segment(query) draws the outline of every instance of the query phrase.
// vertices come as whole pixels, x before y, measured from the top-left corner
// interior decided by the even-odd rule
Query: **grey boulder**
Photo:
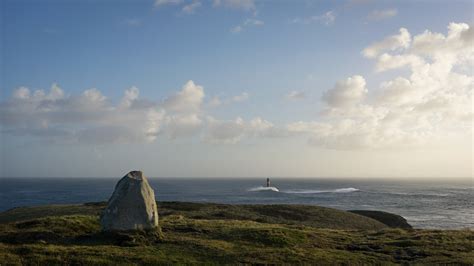
[[[141,171],[131,171],[118,182],[105,210],[102,214],[101,221],[102,230],[106,231],[147,229],[158,228],[158,212],[154,192],[149,184],[147,179]]]

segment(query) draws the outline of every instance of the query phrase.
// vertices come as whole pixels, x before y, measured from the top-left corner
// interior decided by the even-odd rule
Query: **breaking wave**
[[[281,191],[285,193],[296,194],[308,194],[327,193],[348,193],[353,192],[360,191],[359,189],[350,187],[351,188],[343,188],[328,190],[309,190],[307,189],[293,190]]]
[[[275,187],[271,187],[259,186],[260,187],[255,187],[248,189],[248,191],[253,192],[266,191],[279,192],[291,194],[308,194],[329,193],[348,193],[353,192],[360,191],[359,189],[350,187],[348,188],[343,188],[328,190],[322,190],[304,189],[284,190],[280,191],[279,189]]]
[[[279,192],[279,189],[275,187],[270,187],[258,186],[260,187],[256,187],[248,189],[248,191],[253,192],[264,191],[268,191]]]

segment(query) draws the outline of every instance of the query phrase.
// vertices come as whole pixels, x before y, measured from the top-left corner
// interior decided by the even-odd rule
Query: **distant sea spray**
[[[250,192],[252,192],[267,191],[280,192],[278,188],[274,187],[269,187],[261,186],[257,186],[259,187],[254,187],[247,190]]]
[[[259,187],[254,187],[247,190],[250,192],[258,192],[265,191],[278,192],[292,194],[308,194],[329,193],[348,193],[353,192],[360,191],[359,189],[350,187],[348,188],[342,188],[326,190],[304,189],[281,190],[275,187],[271,187],[257,186]]]
[[[359,189],[350,187],[348,188],[342,188],[326,190],[322,190],[306,189],[299,189],[289,190],[281,191],[285,193],[298,194],[309,194],[328,193],[347,193],[360,191]]]

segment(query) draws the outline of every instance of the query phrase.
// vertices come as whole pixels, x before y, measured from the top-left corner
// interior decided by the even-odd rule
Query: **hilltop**
[[[474,233],[469,230],[427,230],[394,228],[389,226],[404,226],[401,216],[380,212],[363,215],[323,207],[299,205],[235,205],[206,203],[158,202],[162,232],[144,231],[106,233],[100,232],[99,215],[106,204],[101,202],[71,205],[57,205],[15,208],[0,214],[0,260],[8,265],[33,264],[67,264],[100,265],[115,264],[202,263],[234,264],[239,263],[294,263],[345,264],[412,263],[440,264],[451,263],[471,265],[474,261],[473,247]],[[391,219],[396,220],[395,224],[388,223]]]

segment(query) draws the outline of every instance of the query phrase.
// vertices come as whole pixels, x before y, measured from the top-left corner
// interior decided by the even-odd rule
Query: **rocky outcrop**
[[[108,202],[107,206],[101,216],[101,226],[104,231],[147,229],[158,228],[158,212],[154,192],[146,178],[141,171],[131,171],[118,182],[112,195]]]

